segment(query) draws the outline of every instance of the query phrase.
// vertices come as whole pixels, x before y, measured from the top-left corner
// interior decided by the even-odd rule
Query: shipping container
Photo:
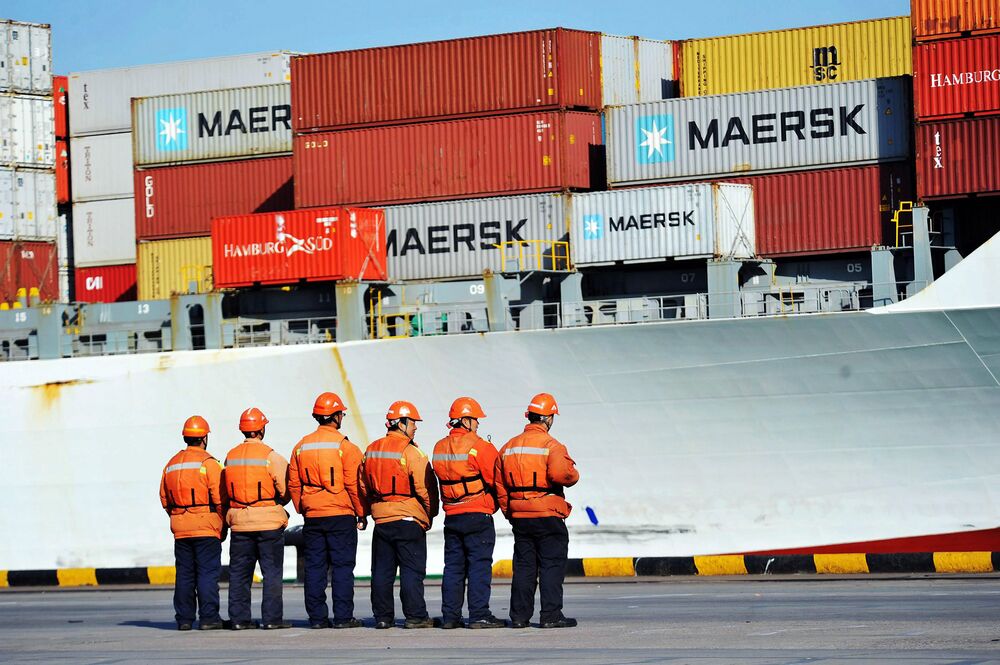
[[[295,140],[296,208],[352,204],[373,205],[573,189],[590,189],[593,183],[591,147],[601,143],[601,117],[597,114],[569,112],[546,112],[361,129],[297,136]]]
[[[1000,35],[932,42],[914,46],[914,104],[916,117],[922,121],[933,119],[953,118],[996,113],[1000,113]]]
[[[38,288],[40,297],[44,301],[54,301],[59,297],[58,284],[58,268],[56,258],[56,248],[54,243],[0,241],[0,302],[12,302],[16,300],[18,290],[22,288],[29,292],[33,288]]]
[[[31,240],[54,241],[56,237],[56,207],[55,176],[52,171],[26,170],[12,170],[0,168],[0,240]]]
[[[52,99],[18,95],[0,95],[0,164],[9,167],[53,168],[55,161],[54,115]]]
[[[727,182],[751,185],[754,191],[757,254],[767,257],[822,254],[870,250],[873,246],[889,243],[893,213],[903,201],[915,202],[914,172],[910,162],[896,162],[879,165],[729,178]]]
[[[674,66],[675,42],[639,38],[601,35],[602,106],[621,105],[648,102],[677,97],[679,92]]]
[[[41,95],[49,95],[52,90],[52,75],[51,30],[49,25],[22,22],[0,19],[0,92],[11,92]]]
[[[1000,191],[1000,116],[993,117],[926,123],[917,126],[917,174],[918,196],[922,199],[961,197],[971,194],[992,194]]]
[[[995,0],[911,0],[911,11],[914,38],[918,41],[922,41],[958,37],[983,33],[1000,31],[1000,4]]]
[[[292,147],[290,84],[279,84],[132,99],[133,122],[133,159],[135,166],[147,166],[221,160],[291,153]]]
[[[281,83],[289,82],[289,52],[279,51],[214,58],[73,73],[69,75],[70,133],[73,137],[105,133],[129,132],[131,127],[131,98]]]
[[[257,284],[289,284],[301,281],[325,281],[342,279],[386,281],[386,234],[384,211],[369,209],[324,208],[252,215],[243,215],[215,218],[212,223],[212,261],[215,286],[219,288],[246,286]]]
[[[909,75],[912,71],[910,17],[899,17],[684,41],[681,45],[680,68],[681,94],[686,97],[715,95]]]
[[[210,292],[213,288],[212,267],[212,241],[210,237],[197,237],[180,239],[139,242],[137,249],[138,295],[139,300],[167,299],[175,294]]]
[[[72,157],[70,163],[73,202],[80,202],[131,197],[133,193],[133,172],[131,150],[131,133],[126,133],[70,138],[70,149]]]
[[[70,177],[69,154],[69,145],[67,140],[57,139],[56,144],[55,176],[56,202],[62,204],[70,202]]]
[[[611,108],[606,113],[608,179],[612,186],[700,178],[724,178],[734,174],[757,172],[776,172],[900,160],[909,157],[912,127],[909,79],[894,78],[707,97],[690,98]]]
[[[99,303],[124,302],[136,300],[137,291],[136,286],[137,269],[135,264],[126,264],[95,267],[75,268],[75,301],[89,303]]]
[[[69,125],[68,116],[69,101],[68,100],[68,77],[64,76],[53,76],[54,125],[56,138],[61,139],[66,139],[69,135],[68,129]]]
[[[568,245],[559,246],[554,243],[568,241],[568,196],[561,194],[538,194],[523,196],[475,199],[385,207],[387,236],[388,276],[390,282],[469,278],[481,277],[485,269],[493,272],[520,271],[520,252],[528,251],[527,261],[536,260],[540,269],[568,268]],[[500,245],[525,241],[522,246]]]
[[[134,202],[132,198],[73,203],[72,218],[74,262],[76,268],[136,263]]]
[[[280,157],[155,168],[135,171],[134,176],[136,193],[135,227],[138,238],[142,240],[162,239],[208,235],[211,231],[211,221],[213,217],[285,210],[293,208],[292,179],[292,157]]]

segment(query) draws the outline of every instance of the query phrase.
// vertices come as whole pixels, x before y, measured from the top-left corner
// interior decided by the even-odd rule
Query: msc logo
[[[188,149],[187,112],[185,108],[160,109],[156,113],[156,149],[162,151],[179,151]]]
[[[653,164],[673,161],[675,156],[674,143],[674,124],[672,115],[666,114],[639,117],[636,121],[637,158],[638,164]]]
[[[830,46],[813,48],[813,63],[810,67],[813,71],[814,79],[816,82],[833,81],[838,78],[839,69],[842,64],[839,58],[837,46],[832,45]]]
[[[599,240],[603,238],[604,234],[603,216],[599,214],[583,215],[583,236],[585,240]]]

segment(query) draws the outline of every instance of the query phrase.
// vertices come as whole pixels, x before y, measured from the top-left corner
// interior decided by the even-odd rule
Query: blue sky
[[[676,0],[467,0],[387,1],[257,0],[3,0],[0,17],[53,25],[54,65],[56,73],[280,49],[319,52],[560,26],[663,39],[674,39],[729,34],[908,14],[909,0],[786,0],[774,3],[743,0],[680,1]]]

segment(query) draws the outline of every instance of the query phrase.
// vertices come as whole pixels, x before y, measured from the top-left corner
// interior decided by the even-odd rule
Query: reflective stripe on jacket
[[[363,477],[371,507],[371,513],[376,523],[385,523],[405,519],[418,521],[425,529],[429,528],[433,518],[438,512],[438,496],[437,485],[432,469],[424,453],[401,432],[392,431],[385,437],[370,444],[365,453]]]
[[[334,425],[323,425],[300,441],[292,451],[289,467],[288,490],[297,511],[305,517],[324,517],[344,515],[364,516],[366,512],[360,478],[362,455],[360,449],[351,442]]]
[[[226,519],[233,531],[245,532],[271,530],[286,527],[288,515],[282,506],[289,502],[286,483],[289,464],[277,453],[257,439],[248,439],[232,449],[227,456],[223,473],[224,486],[229,496]]]
[[[161,479],[160,492],[161,505],[170,516],[171,529],[176,538],[205,537],[220,537],[223,523],[222,516],[225,499],[220,485],[221,475],[221,463],[199,446],[189,446],[172,457],[164,469]]]
[[[497,496],[502,510],[508,518],[559,516],[564,518],[569,515],[572,507],[563,497],[563,488],[572,486],[579,480],[579,474],[564,445],[555,440],[541,424],[529,423],[523,433],[513,438],[500,450],[495,469]]]
[[[497,456],[496,450],[490,442],[480,438],[477,434],[461,428],[453,428],[448,436],[436,443],[431,459],[434,471],[439,483],[443,507],[446,514],[459,514],[477,512],[492,514],[499,508],[495,499],[494,478],[494,468]]]

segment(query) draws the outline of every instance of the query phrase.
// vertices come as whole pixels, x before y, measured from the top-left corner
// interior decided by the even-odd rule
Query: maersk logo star
[[[157,128],[156,143],[157,150],[166,151],[176,151],[188,149],[187,116],[186,108],[174,108],[172,109],[162,109],[156,112],[156,124]]]
[[[598,214],[584,215],[583,220],[584,240],[595,240],[602,239],[604,234],[603,220],[603,216]]]
[[[636,122],[637,160],[639,164],[650,164],[674,161],[674,146],[674,134],[673,119],[671,115],[655,115],[638,118]]]

